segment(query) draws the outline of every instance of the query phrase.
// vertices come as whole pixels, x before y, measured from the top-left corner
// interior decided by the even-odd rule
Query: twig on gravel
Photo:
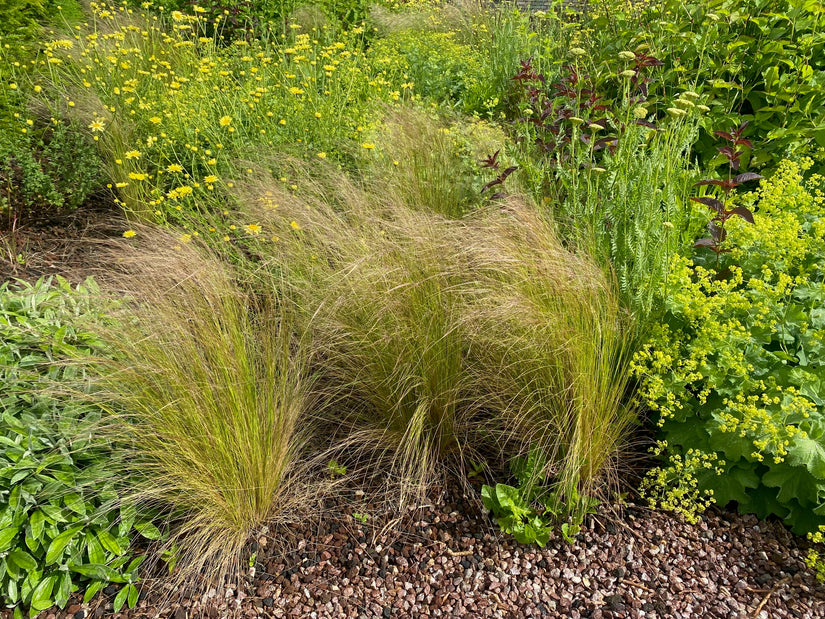
[[[789,577],[785,577],[776,583],[767,593],[755,610],[752,616],[755,619],[758,617],[761,611],[766,604],[773,593],[774,593],[785,584],[792,579]]]
[[[656,593],[656,591],[637,582],[622,578],[621,582],[630,586],[638,588],[651,593]]]
[[[446,551],[450,556],[455,557],[464,556],[468,556],[473,554],[473,550],[454,551],[450,548],[446,548]]]

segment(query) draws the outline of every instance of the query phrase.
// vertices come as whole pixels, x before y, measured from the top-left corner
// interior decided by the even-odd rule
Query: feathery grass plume
[[[487,405],[499,411],[496,420],[508,441],[520,444],[525,456],[528,446],[537,446],[548,466],[534,482],[551,479],[567,512],[579,509],[578,498],[595,494],[611,471],[611,464],[636,417],[625,401],[628,384],[628,363],[633,351],[632,324],[620,304],[616,286],[591,257],[564,249],[551,224],[533,207],[512,201],[508,209],[493,217],[488,216],[476,222],[478,245],[473,248],[478,284],[484,288],[483,301],[473,307],[470,320],[475,323],[472,365]]]
[[[254,206],[253,194],[274,195],[279,208],[254,213],[267,227],[284,231],[272,248],[272,260],[290,286],[290,296],[312,337],[312,351],[335,411],[339,433],[333,440],[345,454],[361,456],[373,467],[389,458],[388,477],[400,483],[403,498],[417,497],[449,462],[460,464],[477,451],[503,449],[508,457],[534,443],[542,449],[550,464],[544,473],[562,486],[564,497],[594,493],[634,415],[623,405],[630,340],[627,319],[617,301],[615,286],[592,259],[566,251],[550,223],[542,219],[535,206],[514,198],[470,218],[452,220],[359,187],[337,172],[316,167],[310,191],[278,192],[277,184],[247,186],[244,202]],[[289,230],[292,221],[300,221],[300,230]]]
[[[468,345],[462,324],[463,296],[471,291],[472,283],[464,274],[461,225],[436,214],[411,208],[406,202],[368,192],[349,181],[341,173],[315,164],[313,185],[292,195],[273,184],[247,188],[245,192],[274,195],[279,207],[254,213],[268,228],[278,230],[279,242],[272,244],[273,261],[282,272],[306,331],[311,334],[313,357],[336,416],[333,422],[339,428],[334,441],[343,458],[364,463],[387,478],[389,495],[400,493],[402,501],[419,497],[441,470],[471,448],[473,408],[467,398],[467,375],[464,357]]]
[[[408,107],[400,107],[387,112],[379,128],[377,140],[382,144],[382,152],[369,158],[372,165],[368,167],[369,181],[379,186],[381,191],[389,191],[411,208],[428,210],[450,218],[459,218],[483,202],[481,191],[484,182],[479,176],[479,161],[494,152],[502,150],[506,142],[504,133],[484,121],[465,122],[460,119],[441,118],[434,112]]]
[[[166,548],[180,547],[179,577],[183,580],[201,573],[218,578],[236,573],[241,549],[252,534],[271,522],[290,517],[311,491],[302,476],[300,453],[306,434],[312,381],[304,365],[301,348],[273,291],[267,299],[254,299],[239,290],[227,268],[217,258],[205,255],[189,245],[178,245],[172,236],[140,227],[137,236],[149,249],[130,248],[132,240],[114,244],[112,263],[123,268],[112,286],[129,299],[111,325],[101,331],[118,360],[102,363],[100,385],[105,388],[108,408],[117,412],[107,430],[128,464],[127,472],[135,481],[134,500],[166,516],[172,532]]]

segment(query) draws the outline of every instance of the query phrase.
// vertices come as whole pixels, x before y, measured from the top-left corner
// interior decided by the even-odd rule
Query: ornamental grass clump
[[[615,284],[591,258],[566,251],[550,223],[539,216],[534,205],[514,197],[500,199],[495,208],[480,211],[457,220],[392,198],[316,165],[312,182],[292,193],[262,178],[256,186],[245,186],[242,203],[260,206],[250,215],[268,229],[277,230],[278,241],[269,245],[269,270],[289,286],[288,294],[310,339],[313,358],[333,418],[335,461],[364,462],[405,499],[419,496],[452,465],[459,469],[473,461],[508,459],[527,452],[531,445],[544,452],[549,465],[541,470],[541,483],[552,480],[572,510],[580,495],[595,493],[634,415],[624,404],[630,323],[619,305]]]
[[[525,458],[531,446],[546,465],[536,470],[530,484],[547,484],[556,498],[555,511],[573,514],[586,505],[581,500],[600,493],[613,467],[619,449],[636,417],[634,407],[627,406],[628,364],[633,348],[633,321],[621,307],[617,284],[588,256],[565,250],[551,222],[527,205],[512,203],[510,210],[476,221],[478,245],[473,248],[477,283],[485,289],[470,310],[470,320],[475,324],[472,366],[486,406],[494,408],[505,439],[520,441],[513,446]]]
[[[128,298],[114,325],[102,331],[117,361],[104,360],[100,383],[113,416],[107,430],[135,480],[133,500],[165,516],[169,533],[167,549],[175,549],[181,580],[202,573],[219,578],[235,572],[242,547],[252,534],[273,521],[289,516],[308,491],[301,481],[299,455],[305,437],[306,415],[311,406],[311,384],[289,324],[275,297],[254,299],[239,290],[226,266],[167,236],[141,228],[134,240],[124,241],[116,248],[123,273],[112,286]],[[156,246],[148,251],[128,248],[137,239]]]
[[[462,320],[462,306],[471,284],[461,269],[462,251],[457,236],[461,228],[440,216],[411,209],[408,205],[378,198],[336,172],[316,167],[313,180],[295,195],[272,183],[248,188],[247,203],[261,205],[254,215],[268,229],[277,230],[278,241],[269,245],[271,264],[277,270],[310,338],[314,364],[321,376],[320,388],[334,414],[329,423],[335,459],[381,475],[387,483],[390,496],[419,497],[449,462],[460,462],[471,444],[473,408],[468,404],[470,375],[466,372],[465,352],[469,344]],[[301,165],[295,161],[297,176]],[[252,193],[263,197],[251,200]]]

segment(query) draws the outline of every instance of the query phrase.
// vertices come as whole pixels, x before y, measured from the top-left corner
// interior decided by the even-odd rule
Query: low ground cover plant
[[[60,280],[41,280],[32,285],[3,283],[0,287],[0,441],[2,445],[0,481],[0,554],[0,599],[18,617],[28,608],[32,616],[54,605],[63,607],[75,590],[83,592],[87,601],[109,583],[125,583],[115,605],[135,605],[139,592],[135,584],[143,556],[136,555],[132,546],[140,531],[152,539],[153,527],[130,504],[120,501],[126,490],[112,472],[113,456],[110,443],[96,431],[104,412],[81,394],[91,388],[85,368],[78,360],[101,351],[104,343],[94,334],[92,323],[99,315],[95,305],[97,289],[92,279],[75,288]]]

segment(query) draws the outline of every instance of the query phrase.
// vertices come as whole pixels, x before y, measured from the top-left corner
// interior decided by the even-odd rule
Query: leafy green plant
[[[784,162],[773,177],[763,182],[757,192],[737,197],[737,201],[754,213],[754,224],[736,217],[728,221],[727,278],[717,278],[715,272],[681,257],[673,260],[665,291],[667,314],[635,361],[635,372],[641,382],[640,398],[653,410],[663,438],[656,451],[664,456],[667,463],[651,473],[644,486],[652,502],[692,516],[711,500],[723,506],[735,500],[740,511],[780,517],[798,533],[813,531],[822,523],[825,512],[820,499],[825,483],[823,348],[825,333],[822,311],[825,252],[825,197],[822,177],[815,174],[804,180],[803,174],[813,163],[808,159],[798,163]]]
[[[347,471],[346,466],[339,464],[336,460],[332,459],[327,463],[327,471],[331,477],[342,476],[346,475]]]
[[[774,168],[784,156],[809,154],[811,146],[825,146],[825,97],[822,85],[825,74],[825,32],[825,14],[820,3],[807,0],[713,0],[709,2],[668,1],[638,5],[607,1],[584,15],[581,28],[588,33],[586,42],[595,64],[624,49],[650,51],[663,60],[662,96],[668,97],[701,76],[701,93],[710,109],[703,122],[704,130],[693,147],[705,167],[723,163],[715,149],[713,131],[720,126],[737,126],[743,121],[750,121],[749,136],[756,146],[750,169]]]
[[[583,73],[586,67],[578,57],[565,65],[555,83],[538,71],[530,59],[523,61],[513,80],[520,88],[519,104],[514,123],[519,146],[515,154],[521,175],[536,196],[542,200],[559,225],[562,238],[593,256],[610,272],[616,276],[623,303],[633,313],[640,333],[662,311],[657,299],[660,285],[667,276],[668,258],[686,247],[689,222],[685,216],[693,173],[687,156],[695,136],[699,110],[694,101],[696,93],[677,99],[666,112],[648,103],[649,89],[661,60],[651,55],[625,52],[632,66],[615,78],[621,89],[615,101],[604,94],[595,78]]]
[[[511,470],[518,483],[515,487],[500,483],[493,487],[484,485],[481,494],[484,507],[492,512],[503,532],[513,535],[519,543],[528,544],[536,543],[543,548],[547,544],[556,525],[563,538],[569,543],[573,543],[575,535],[579,532],[585,514],[594,513],[600,501],[591,497],[580,497],[575,493],[563,496],[537,482],[546,466],[541,452],[533,448],[527,458],[515,458],[511,465]],[[569,503],[562,507],[562,502]]]
[[[22,225],[68,213],[76,209],[101,185],[101,164],[94,148],[78,129],[70,123],[58,122],[49,127],[29,130],[27,122],[21,118],[16,119],[7,126],[0,122],[0,226],[9,227],[11,222]],[[26,129],[28,133],[21,133],[21,129]]]
[[[101,341],[94,334],[87,322],[97,314],[91,302],[98,289],[92,279],[74,289],[59,277],[55,282],[41,279],[34,285],[5,283],[0,286],[0,442],[4,446],[0,458],[0,598],[20,616],[22,609],[29,609],[32,616],[54,605],[63,607],[73,592],[84,587],[87,601],[110,582],[126,584],[118,595],[120,603],[134,606],[138,597],[137,575],[144,556],[134,556],[131,547],[136,530],[151,539],[157,530],[130,505],[117,499],[124,494],[123,484],[113,475],[111,447],[93,431],[103,412],[76,393],[78,389],[88,388],[85,368],[76,360],[103,350]]]

